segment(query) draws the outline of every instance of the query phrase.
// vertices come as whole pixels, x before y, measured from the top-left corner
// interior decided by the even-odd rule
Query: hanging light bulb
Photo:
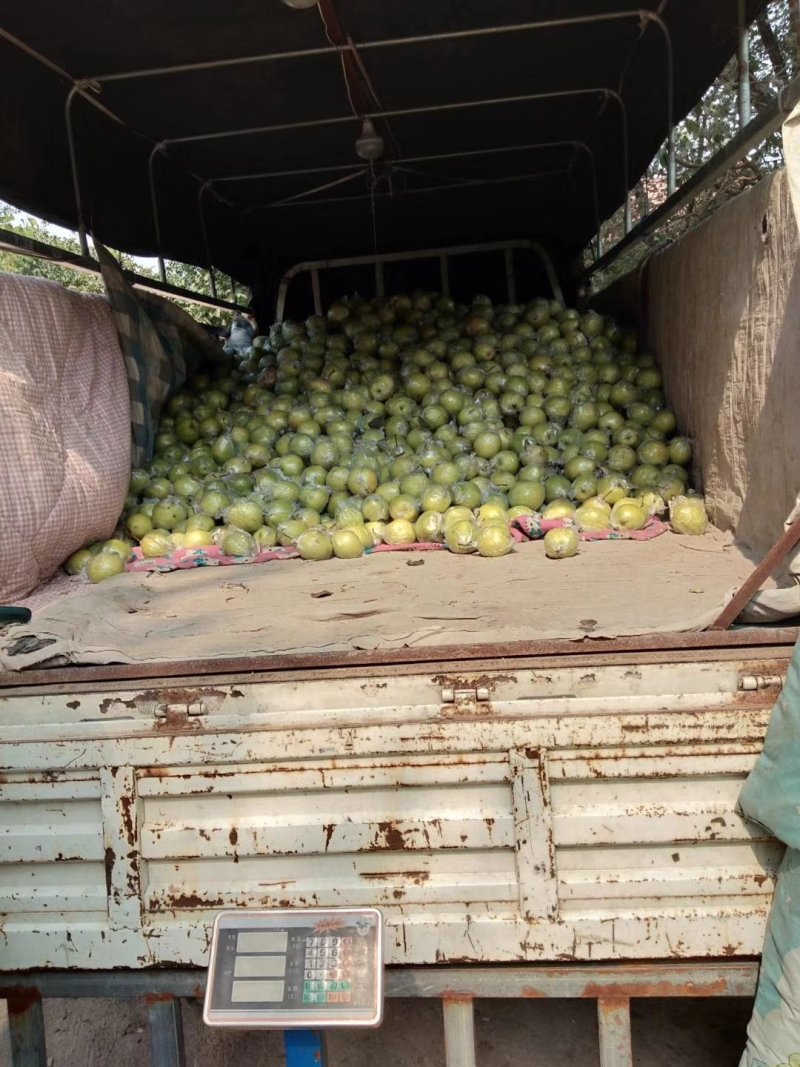
[[[384,149],[384,143],[383,139],[376,131],[370,119],[364,119],[361,132],[355,143],[356,154],[362,159],[368,161],[372,161],[376,160],[382,156]]]
[[[286,6],[296,10],[301,10],[308,9],[317,5],[318,0],[283,0],[283,2]]]

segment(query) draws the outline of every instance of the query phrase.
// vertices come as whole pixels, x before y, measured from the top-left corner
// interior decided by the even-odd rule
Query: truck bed
[[[311,563],[295,560],[168,573],[129,574],[61,598],[36,612],[30,626],[9,628],[0,642],[0,668],[11,671],[47,664],[163,663],[254,656],[316,655],[374,649],[426,648],[628,636],[701,630],[713,621],[730,593],[753,567],[730,539],[713,530],[698,539],[668,533],[649,541],[612,541],[583,543],[578,557],[562,561],[547,560],[541,541],[519,545],[511,555],[498,560],[440,552],[379,553],[359,559]]]

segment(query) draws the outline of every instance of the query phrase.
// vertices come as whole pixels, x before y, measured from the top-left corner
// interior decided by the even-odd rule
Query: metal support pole
[[[738,0],[738,102],[739,124],[741,129],[748,124],[751,118],[750,66],[749,47],[749,30],[746,17],[746,5],[745,0]]]
[[[658,26],[665,44],[667,91],[666,101],[667,151],[667,191],[670,196],[676,190],[676,149],[674,141],[674,58],[671,34],[669,28],[660,15],[652,11],[644,10],[640,12],[643,21]]]
[[[284,1045],[286,1060],[286,1067],[327,1067],[328,1062],[325,1031],[299,1030],[289,1030],[284,1032]]]
[[[599,998],[597,1002],[600,1058],[600,1067],[633,1067],[630,1021],[630,1001],[626,998]]]
[[[457,101],[447,103],[380,110],[365,113],[361,118],[373,121],[384,121],[392,118],[444,113],[474,109],[480,107],[493,107],[582,96],[602,95],[608,96],[614,91],[604,86],[571,90],[562,90]],[[170,138],[163,143],[170,145],[196,143],[304,129],[342,125],[352,125],[355,121],[352,114],[250,127],[220,130],[206,133]]]
[[[473,1003],[471,998],[459,999],[443,999],[443,1008],[446,1067],[476,1067]]]
[[[152,1067],[185,1067],[185,1061],[182,1022],[180,999],[167,998],[150,1001],[148,1006],[149,1026]]]
[[[613,262],[621,252],[654,231],[688,202],[709,186],[737,160],[742,159],[748,152],[762,143],[771,134],[777,131],[783,123],[787,115],[800,100],[800,77],[795,77],[783,90],[759,111],[744,130],[739,131],[731,141],[682,184],[681,188],[665,202],[639,221],[629,234],[624,237],[604,256],[602,261],[594,264],[588,269],[577,273],[582,279]]]
[[[385,294],[385,285],[383,263],[379,261],[375,263],[375,273],[376,295],[377,299],[383,299]]]
[[[9,997],[8,1002],[8,1020],[11,1051],[11,1067],[46,1067],[47,1061],[43,1009],[41,997],[35,992],[30,992],[19,998]]]
[[[231,274],[230,278],[232,297],[232,302],[237,304],[237,292],[235,280]]]
[[[322,315],[322,305],[320,287],[319,271],[316,268],[311,271],[311,279],[314,309],[315,315]]]
[[[217,294],[216,282],[211,254],[203,204],[203,197],[205,192],[211,185],[211,181],[206,181],[201,185],[198,195],[198,207],[201,231],[207,262],[211,294],[216,300]]]
[[[65,106],[65,114],[66,132],[74,194],[79,238],[82,255],[89,257],[89,250],[83,212],[74,131],[72,123],[72,105],[79,91],[78,86],[73,84],[68,93]]]
[[[545,30],[630,19],[639,20],[652,12],[633,9],[590,14],[440,32],[410,35],[399,37],[357,42],[356,46],[361,51],[500,35],[528,31]],[[272,53],[255,54],[229,59],[204,61],[151,68],[91,75],[91,81],[109,82],[226,68],[239,65],[280,61],[346,52],[350,50],[351,44],[336,44],[332,42],[327,45]]]
[[[442,295],[446,297],[450,297],[449,268],[448,259],[447,255],[444,254],[439,257],[440,271],[440,283]]]
[[[505,270],[506,276],[507,298],[509,304],[512,305],[516,303],[516,293],[514,269],[514,264],[513,249],[507,248],[504,253]]]
[[[162,250],[161,232],[155,181],[154,165],[156,157],[165,147],[163,143],[157,143],[150,152],[148,163],[148,174],[154,225],[159,271],[162,282],[167,282],[166,270]]]

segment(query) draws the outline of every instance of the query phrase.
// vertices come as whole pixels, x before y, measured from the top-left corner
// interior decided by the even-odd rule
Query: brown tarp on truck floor
[[[316,564],[299,560],[174,572],[125,575],[56,602],[37,612],[31,625],[10,627],[0,639],[0,668],[13,671],[54,660],[82,664],[168,661],[286,653],[316,653],[546,640],[612,637],[703,629],[713,621],[731,589],[745,578],[752,565],[724,536],[713,531],[702,537],[682,537],[669,533],[650,541],[612,541],[584,543],[577,557],[557,561],[546,559],[542,541],[522,544],[509,556],[493,560],[447,553],[392,553]]]

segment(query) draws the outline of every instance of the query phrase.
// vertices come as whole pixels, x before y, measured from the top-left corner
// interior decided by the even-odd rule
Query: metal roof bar
[[[79,96],[112,121],[127,130],[131,135],[154,145],[148,165],[151,195],[154,209],[154,223],[157,234],[159,264],[163,280],[166,285],[166,275],[160,248],[159,226],[152,170],[152,162],[154,153],[164,148],[163,142],[154,143],[150,137],[134,130],[96,97],[100,86],[89,79],[78,79],[17,37],[0,27],[0,36],[15,47],[71,84],[65,103],[65,122],[80,244],[84,257],[90,258],[83,207],[76,147],[73,124],[73,106],[75,99]],[[214,188],[209,181],[188,168],[181,166],[182,170],[205,189],[209,189],[218,200],[233,209],[234,205]]]
[[[599,259],[602,255],[601,232],[601,223],[599,209],[599,197],[597,183],[597,173],[595,156],[589,145],[580,140],[563,140],[565,141],[542,142],[528,147],[543,148],[569,146],[586,153],[590,165],[597,240],[597,255]],[[569,167],[566,171],[546,171],[493,179],[477,179],[461,183],[404,190],[396,195],[412,195],[416,193],[443,192],[451,191],[468,186],[509,183],[525,181],[535,177],[555,173],[568,173]],[[358,201],[372,198],[370,194],[361,194],[353,196],[335,197],[312,200],[281,202],[256,206],[250,210],[263,210],[278,207],[295,207]],[[387,199],[386,194],[379,199]]]
[[[399,108],[367,113],[357,118],[353,114],[231,130],[166,139],[163,143],[172,145],[193,143],[298,129],[354,123],[360,123],[363,119],[378,120],[395,117],[448,112],[486,106],[496,106],[568,97],[576,95],[602,95],[607,98],[614,92],[604,87],[594,87],[581,90],[568,90],[505,96],[405,108]]]
[[[586,281],[597,271],[610,266],[622,252],[651,234],[691,200],[710,186],[735,162],[757,147],[768,137],[780,128],[784,120],[800,100],[800,74],[789,82],[749,124],[739,131],[727,145],[713,156],[661,205],[641,221],[606,253],[598,258],[590,267],[577,272],[579,281]]]
[[[470,188],[476,186],[505,184],[523,182],[534,178],[557,174],[568,174],[567,168],[560,168],[501,177],[458,180],[450,180],[449,184],[400,189],[395,192],[376,194],[375,199],[384,200],[402,196],[430,193],[453,192],[463,188]],[[263,210],[288,207],[312,207],[318,205],[368,200],[373,198],[369,193],[319,198],[311,200],[284,200],[258,206],[251,210]],[[449,180],[443,177],[443,181]]]
[[[0,249],[16,254],[32,256],[50,261],[77,271],[101,275],[100,265],[96,260],[5,229],[0,229]],[[124,276],[134,287],[160,295],[173,296],[197,305],[236,311],[250,311],[247,306],[208,296],[128,271],[123,269]]]
[[[519,23],[381,39],[356,43],[359,50],[366,50],[458,40],[512,33],[532,31],[623,20],[630,18],[643,22],[658,14],[648,9],[627,9],[579,16],[528,21]],[[350,52],[349,45],[327,44],[323,46],[277,52],[261,53],[235,58],[203,61],[95,75],[85,80],[106,83],[226,68],[238,66]]]
[[[215,183],[244,181],[333,172],[359,172],[363,169],[350,163],[324,166],[221,176],[212,179]],[[517,145],[441,153],[405,157],[392,162],[408,164],[462,158],[469,158],[506,152],[521,151],[537,148],[547,142],[536,142]],[[599,90],[619,104],[622,118],[623,160],[624,178],[627,192],[628,152],[628,123],[627,108],[621,96],[616,91],[608,89]],[[564,142],[551,142],[559,146]]]

